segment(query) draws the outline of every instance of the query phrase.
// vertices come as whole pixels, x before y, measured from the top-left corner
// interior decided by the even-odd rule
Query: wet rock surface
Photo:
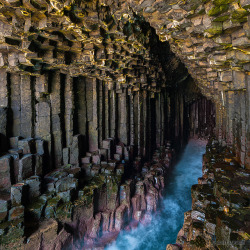
[[[86,172],[86,163],[74,165],[68,164],[43,176],[32,176],[25,179],[23,183],[18,183],[11,186],[10,194],[1,194],[0,204],[1,232],[0,238],[2,246],[8,249],[12,247],[20,249],[54,249],[68,247],[78,249],[83,248],[102,247],[114,240],[122,229],[133,227],[140,223],[146,223],[150,221],[151,215],[156,209],[164,187],[166,174],[170,167],[174,151],[168,146],[155,151],[153,156],[154,160],[144,163],[138,157],[136,164],[140,166],[140,170],[135,171],[133,162],[125,161],[122,155],[119,161],[112,159],[102,164],[94,163],[88,164],[89,171]],[[123,145],[118,147],[113,143],[106,146],[113,152],[116,148],[119,154],[124,151]],[[130,171],[131,175],[125,175],[125,171]],[[106,140],[102,143],[105,147]],[[109,143],[113,140],[109,139]]]
[[[168,245],[167,249],[240,249],[249,249],[250,245],[249,228],[250,219],[249,216],[249,190],[246,188],[249,184],[249,170],[241,168],[234,155],[227,147],[223,146],[216,140],[211,140],[207,146],[206,153],[203,157],[203,177],[198,179],[198,184],[192,186],[192,210],[186,212],[184,218],[184,223],[183,227],[178,234],[175,245]]]

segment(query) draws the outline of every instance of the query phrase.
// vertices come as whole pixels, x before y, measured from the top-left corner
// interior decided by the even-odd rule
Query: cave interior
[[[163,173],[167,172],[190,138],[202,138],[208,141],[207,152],[203,160],[203,176],[192,192],[192,198],[201,203],[201,207],[193,206],[192,210],[204,214],[203,231],[199,233],[186,232],[185,239],[174,246],[186,249],[205,246],[209,249],[218,249],[218,243],[212,236],[228,242],[249,242],[249,229],[250,111],[250,19],[249,14],[250,2],[246,0],[235,1],[225,0],[160,1],[148,0],[82,0],[54,1],[36,0],[1,0],[0,5],[0,247],[24,249],[62,249],[72,244],[78,249],[84,244],[95,245],[95,240],[106,232],[119,232],[130,218],[140,222],[141,216],[148,208],[151,213],[149,198],[153,189],[160,193],[164,186],[164,180],[155,181],[155,177],[164,179]],[[190,215],[184,224],[194,229],[198,219]],[[207,199],[199,200],[205,192]],[[211,206],[204,205],[210,198]],[[213,213],[216,221],[211,219]]]

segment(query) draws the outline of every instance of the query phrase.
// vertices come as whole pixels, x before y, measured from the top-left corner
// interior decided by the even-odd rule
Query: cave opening
[[[168,220],[167,210],[156,218],[161,202],[168,205],[175,202],[175,188],[183,199],[179,204],[184,203],[194,179],[187,185],[188,174],[199,181],[191,187],[192,199],[181,213],[193,207],[185,213],[183,226],[178,235],[176,244],[168,245],[168,249],[195,249],[200,248],[217,249],[226,242],[228,246],[246,245],[249,240],[249,201],[250,125],[249,30],[249,1],[203,1],[103,0],[65,0],[47,1],[41,0],[23,1],[16,0],[0,3],[0,247],[23,249],[82,249],[97,247],[104,248],[106,244],[115,239],[122,230],[130,230],[155,217],[156,225]],[[196,149],[200,165],[192,158]],[[202,171],[200,179],[196,168]],[[162,199],[164,191],[170,194]],[[172,187],[172,176],[175,181]]]

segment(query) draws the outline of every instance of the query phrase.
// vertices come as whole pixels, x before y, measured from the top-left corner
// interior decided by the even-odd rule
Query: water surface
[[[160,213],[154,215],[151,223],[146,226],[140,225],[139,227],[128,232],[122,231],[119,235],[116,241],[107,247],[106,250],[165,250],[168,243],[175,243],[177,235],[183,224],[184,218],[184,212],[190,210],[192,202],[191,197],[191,186],[197,183],[198,177],[202,176],[202,156],[205,152],[205,148],[206,144],[205,141],[199,140],[190,140],[179,160],[169,175],[166,189],[166,193],[162,202],[162,208]]]

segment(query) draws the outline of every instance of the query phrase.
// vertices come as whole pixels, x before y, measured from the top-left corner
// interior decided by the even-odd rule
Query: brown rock
[[[182,248],[176,244],[168,244],[166,248],[166,250],[181,250]]]
[[[92,223],[88,225],[88,236],[94,239],[98,237],[100,229],[101,217],[101,213],[97,213],[99,214],[96,214],[94,219],[92,219]]]
[[[108,211],[103,212],[101,213],[102,217],[102,231],[103,233],[108,232],[110,227],[109,227],[111,222],[110,221],[110,216],[112,214]]]
[[[14,206],[11,210],[10,208],[9,215],[9,220],[13,220],[23,218],[24,216],[24,206],[19,206],[15,207]]]
[[[124,227],[125,223],[127,223],[128,216],[127,213],[128,209],[127,211],[127,206],[123,204],[117,208],[115,214],[115,230],[118,231],[119,231]]]

